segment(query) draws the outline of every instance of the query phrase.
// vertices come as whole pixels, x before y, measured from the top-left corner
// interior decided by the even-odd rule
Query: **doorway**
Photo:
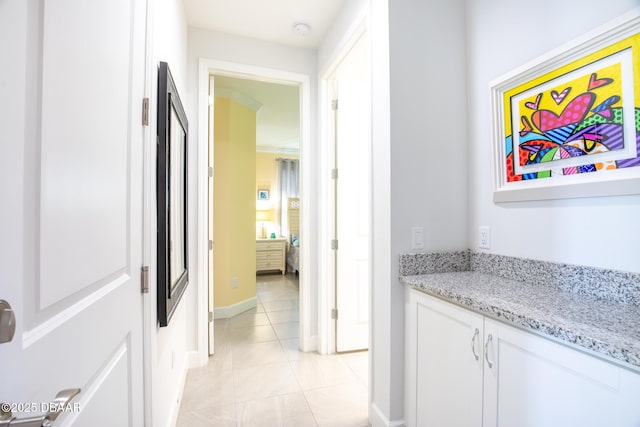
[[[216,75],[210,77],[210,95],[214,102],[214,117],[211,125],[214,129],[213,156],[213,207],[212,211],[213,226],[210,238],[213,242],[213,267],[209,275],[215,299],[214,319],[229,318],[261,304],[257,287],[264,275],[272,273],[284,275],[287,270],[297,273],[300,269],[296,256],[300,248],[299,208],[289,209],[290,200],[299,201],[300,94],[299,85],[276,83],[243,78]]]
[[[309,197],[311,193],[311,159],[304,154],[311,151],[310,110],[310,83],[309,76],[266,68],[206,59],[201,59],[199,70],[199,91],[200,139],[198,146],[199,169],[203,171],[199,179],[201,200],[208,200],[209,176],[208,169],[213,166],[212,159],[208,154],[212,149],[208,126],[209,121],[212,117],[212,108],[208,108],[213,102],[209,95],[210,76],[219,76],[296,86],[299,92],[300,130],[300,167],[301,171],[300,184],[300,239],[310,244],[300,247],[300,271],[299,275],[300,291],[299,303],[300,309],[300,350],[305,351],[316,350],[315,336],[312,332],[313,323],[311,282],[308,270],[305,266],[310,264],[309,257],[309,247],[314,243],[305,237],[310,235],[310,220]],[[212,309],[214,301],[209,296],[214,294],[210,290],[211,283],[209,279],[211,251],[203,249],[211,247],[215,250],[215,240],[211,237],[212,243],[199,245],[198,257],[200,261],[198,296],[199,310],[205,315],[199,316],[198,325],[199,355],[200,363],[204,365],[211,349],[205,352],[213,338],[213,314]],[[209,207],[206,203],[199,206],[199,226],[204,230],[208,229]],[[204,233],[200,233],[198,238],[210,238]],[[210,320],[207,324],[207,316]]]

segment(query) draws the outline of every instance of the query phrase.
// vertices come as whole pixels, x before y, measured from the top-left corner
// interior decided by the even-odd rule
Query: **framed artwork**
[[[269,190],[263,189],[259,189],[257,193],[257,199],[260,200],[269,200]]]
[[[499,202],[633,194],[640,192],[640,20],[637,10],[574,42],[520,68],[491,84],[493,124],[494,171],[494,201]]]
[[[188,125],[187,118],[167,63],[160,61],[158,80],[158,106],[157,129],[158,136],[157,153],[157,308],[158,323],[162,327],[167,326],[188,284],[187,199],[187,165]]]

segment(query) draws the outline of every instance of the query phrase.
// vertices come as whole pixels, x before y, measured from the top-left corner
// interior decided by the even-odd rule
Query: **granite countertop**
[[[513,325],[567,342],[629,365],[633,370],[640,370],[640,306],[606,300],[592,296],[567,291],[551,285],[529,283],[475,271],[462,271],[401,276],[401,282],[435,296]]]

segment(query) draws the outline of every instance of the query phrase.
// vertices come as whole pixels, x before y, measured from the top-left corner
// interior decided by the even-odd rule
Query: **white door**
[[[54,425],[97,426],[143,426],[142,303],[140,280],[142,245],[142,100],[144,92],[145,26],[146,1],[130,0],[4,0],[0,2],[0,87],[3,95],[0,104],[1,151],[0,156],[0,297],[11,305],[15,314],[15,335],[11,341],[0,345],[0,400],[20,418],[43,412],[61,389],[81,388],[81,392],[71,402],[70,411],[60,416]]]
[[[341,352],[367,349],[369,333],[368,319],[369,315],[370,264],[371,182],[370,172],[371,120],[369,66],[367,36],[363,34],[340,64],[335,74],[337,93],[336,128],[336,165],[337,170],[336,191],[336,237],[338,241],[336,260],[336,303],[337,311],[336,338],[336,351]]]
[[[208,187],[208,210],[207,221],[209,243],[208,262],[208,311],[209,315],[208,328],[208,354],[213,355],[215,350],[214,339],[214,323],[213,319],[214,307],[214,272],[213,268],[214,264],[213,253],[214,247],[214,219],[213,215],[214,211],[214,184],[213,177],[214,155],[214,108],[213,104],[215,83],[213,74],[209,77],[209,86],[208,127],[208,166],[209,170]]]

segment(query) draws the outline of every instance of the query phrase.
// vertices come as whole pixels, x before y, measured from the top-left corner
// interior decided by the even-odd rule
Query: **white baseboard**
[[[188,351],[185,356],[187,369],[191,369],[199,367],[201,367],[199,358],[199,354],[197,350],[191,350],[193,351]]]
[[[214,319],[220,319],[229,318],[248,310],[257,307],[257,296],[256,296],[229,306],[223,307],[218,307],[214,308]]]
[[[317,350],[317,341],[318,343],[317,335],[312,335],[304,339],[302,343],[301,341],[302,346],[301,347],[301,351],[306,352],[318,351]]]
[[[396,420],[392,421],[387,418],[376,404],[372,402],[370,413],[370,423],[371,427],[404,427],[404,420]]]
[[[197,357],[197,352],[193,351],[185,352],[183,367],[179,380],[175,398],[172,401],[168,426],[176,426],[178,420],[179,412],[187,377],[188,371],[190,367],[191,360],[194,359],[193,354],[194,352]]]

